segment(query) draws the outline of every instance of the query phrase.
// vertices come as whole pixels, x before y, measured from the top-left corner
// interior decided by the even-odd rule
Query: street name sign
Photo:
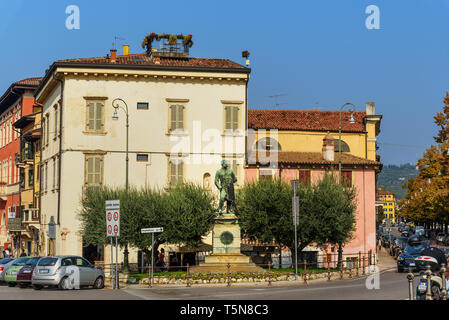
[[[106,200],[106,220],[107,236],[110,237],[116,237],[120,236],[120,200]]]
[[[157,227],[155,228],[143,228],[141,229],[141,233],[150,233],[163,232],[163,227]]]

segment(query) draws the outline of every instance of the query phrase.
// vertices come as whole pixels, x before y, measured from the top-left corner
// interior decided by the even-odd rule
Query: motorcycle
[[[441,294],[442,289],[443,285],[443,280],[441,275],[439,271],[439,265],[437,259],[433,257],[429,256],[420,256],[415,259],[415,263],[416,267],[420,272],[420,279],[417,286],[416,291],[416,300],[426,300],[427,288],[427,276],[424,270],[426,270],[428,265],[431,267],[432,274],[430,280],[431,291],[431,295],[433,300],[439,300],[443,298]]]

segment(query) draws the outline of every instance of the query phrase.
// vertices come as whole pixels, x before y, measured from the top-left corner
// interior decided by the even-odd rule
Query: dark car
[[[412,244],[408,243],[401,254],[399,256],[397,262],[397,268],[398,272],[403,272],[404,270],[408,270],[408,268],[413,268],[411,269],[415,271],[417,270],[415,262],[415,259],[420,256],[421,252],[425,249],[429,247],[429,245],[425,242],[420,242],[415,244],[415,242],[412,242]]]
[[[382,238],[382,246],[386,248],[389,248],[391,244],[395,237],[393,235],[389,234],[385,234]]]
[[[33,271],[38,262],[40,258],[41,257],[31,257],[20,270],[17,276],[17,278],[16,282],[18,283],[21,288],[23,288],[27,287],[31,285]]]

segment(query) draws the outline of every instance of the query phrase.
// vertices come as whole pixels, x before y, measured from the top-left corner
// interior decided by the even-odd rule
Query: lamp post
[[[354,125],[355,121],[353,116],[353,112],[355,112],[355,105],[349,102],[344,104],[340,107],[339,114],[339,182],[341,185],[341,169],[342,165],[341,156],[341,150],[342,146],[341,139],[341,135],[342,127],[341,129],[342,117],[342,111],[345,106],[350,105],[352,106],[349,123]]]
[[[112,118],[114,121],[118,120],[118,116],[117,111],[120,108],[125,112],[126,116],[126,171],[125,180],[126,192],[128,192],[128,188],[129,186],[128,182],[129,170],[129,165],[128,147],[129,141],[128,137],[129,127],[129,118],[128,107],[126,103],[123,99],[119,98],[117,98],[112,101],[112,105],[115,109]],[[124,255],[124,259],[123,272],[127,272],[129,271],[128,260],[128,253],[129,255],[127,244],[125,244]],[[120,106],[119,102],[121,102],[125,105],[126,109],[121,106]]]

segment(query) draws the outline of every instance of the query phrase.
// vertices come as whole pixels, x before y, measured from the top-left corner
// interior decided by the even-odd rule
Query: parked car
[[[21,257],[19,258],[18,258],[14,261],[6,272],[4,277],[4,281],[11,287],[15,286],[17,283],[17,276],[20,270],[26,263],[31,257]]]
[[[0,282],[4,282],[4,276],[6,272],[14,261],[16,259],[12,258],[5,258],[0,260]]]
[[[436,237],[436,241],[437,241],[439,245],[447,245],[448,241],[448,237],[445,233],[441,232],[442,233],[438,233]]]
[[[97,289],[102,289],[104,285],[105,276],[102,270],[94,267],[90,262],[83,258],[78,256],[52,256],[50,257],[44,257],[39,260],[32,274],[32,285],[34,289],[39,290],[46,286],[55,286],[61,289],[68,289],[72,287],[72,285],[81,287],[84,286],[92,286]],[[79,274],[79,284],[75,283],[71,275],[74,271],[73,267]]]
[[[385,234],[382,238],[382,246],[386,248],[389,248],[394,238],[394,236],[390,234]]]
[[[393,242],[391,249],[392,251],[392,256],[396,259],[405,248],[406,247],[408,238],[406,237],[397,237]]]
[[[25,265],[21,268],[17,276],[17,280],[16,281],[18,285],[22,288],[28,287],[31,283],[32,278],[32,274],[35,267],[40,258],[41,257],[33,257],[26,261]]]
[[[415,259],[420,256],[420,254],[424,249],[429,247],[429,245],[425,242],[416,242],[412,241],[411,243],[409,242],[406,246],[403,251],[399,256],[397,262],[397,271],[399,272],[403,272],[404,270],[408,270],[408,268],[413,268],[411,269],[416,270],[416,268]]]

